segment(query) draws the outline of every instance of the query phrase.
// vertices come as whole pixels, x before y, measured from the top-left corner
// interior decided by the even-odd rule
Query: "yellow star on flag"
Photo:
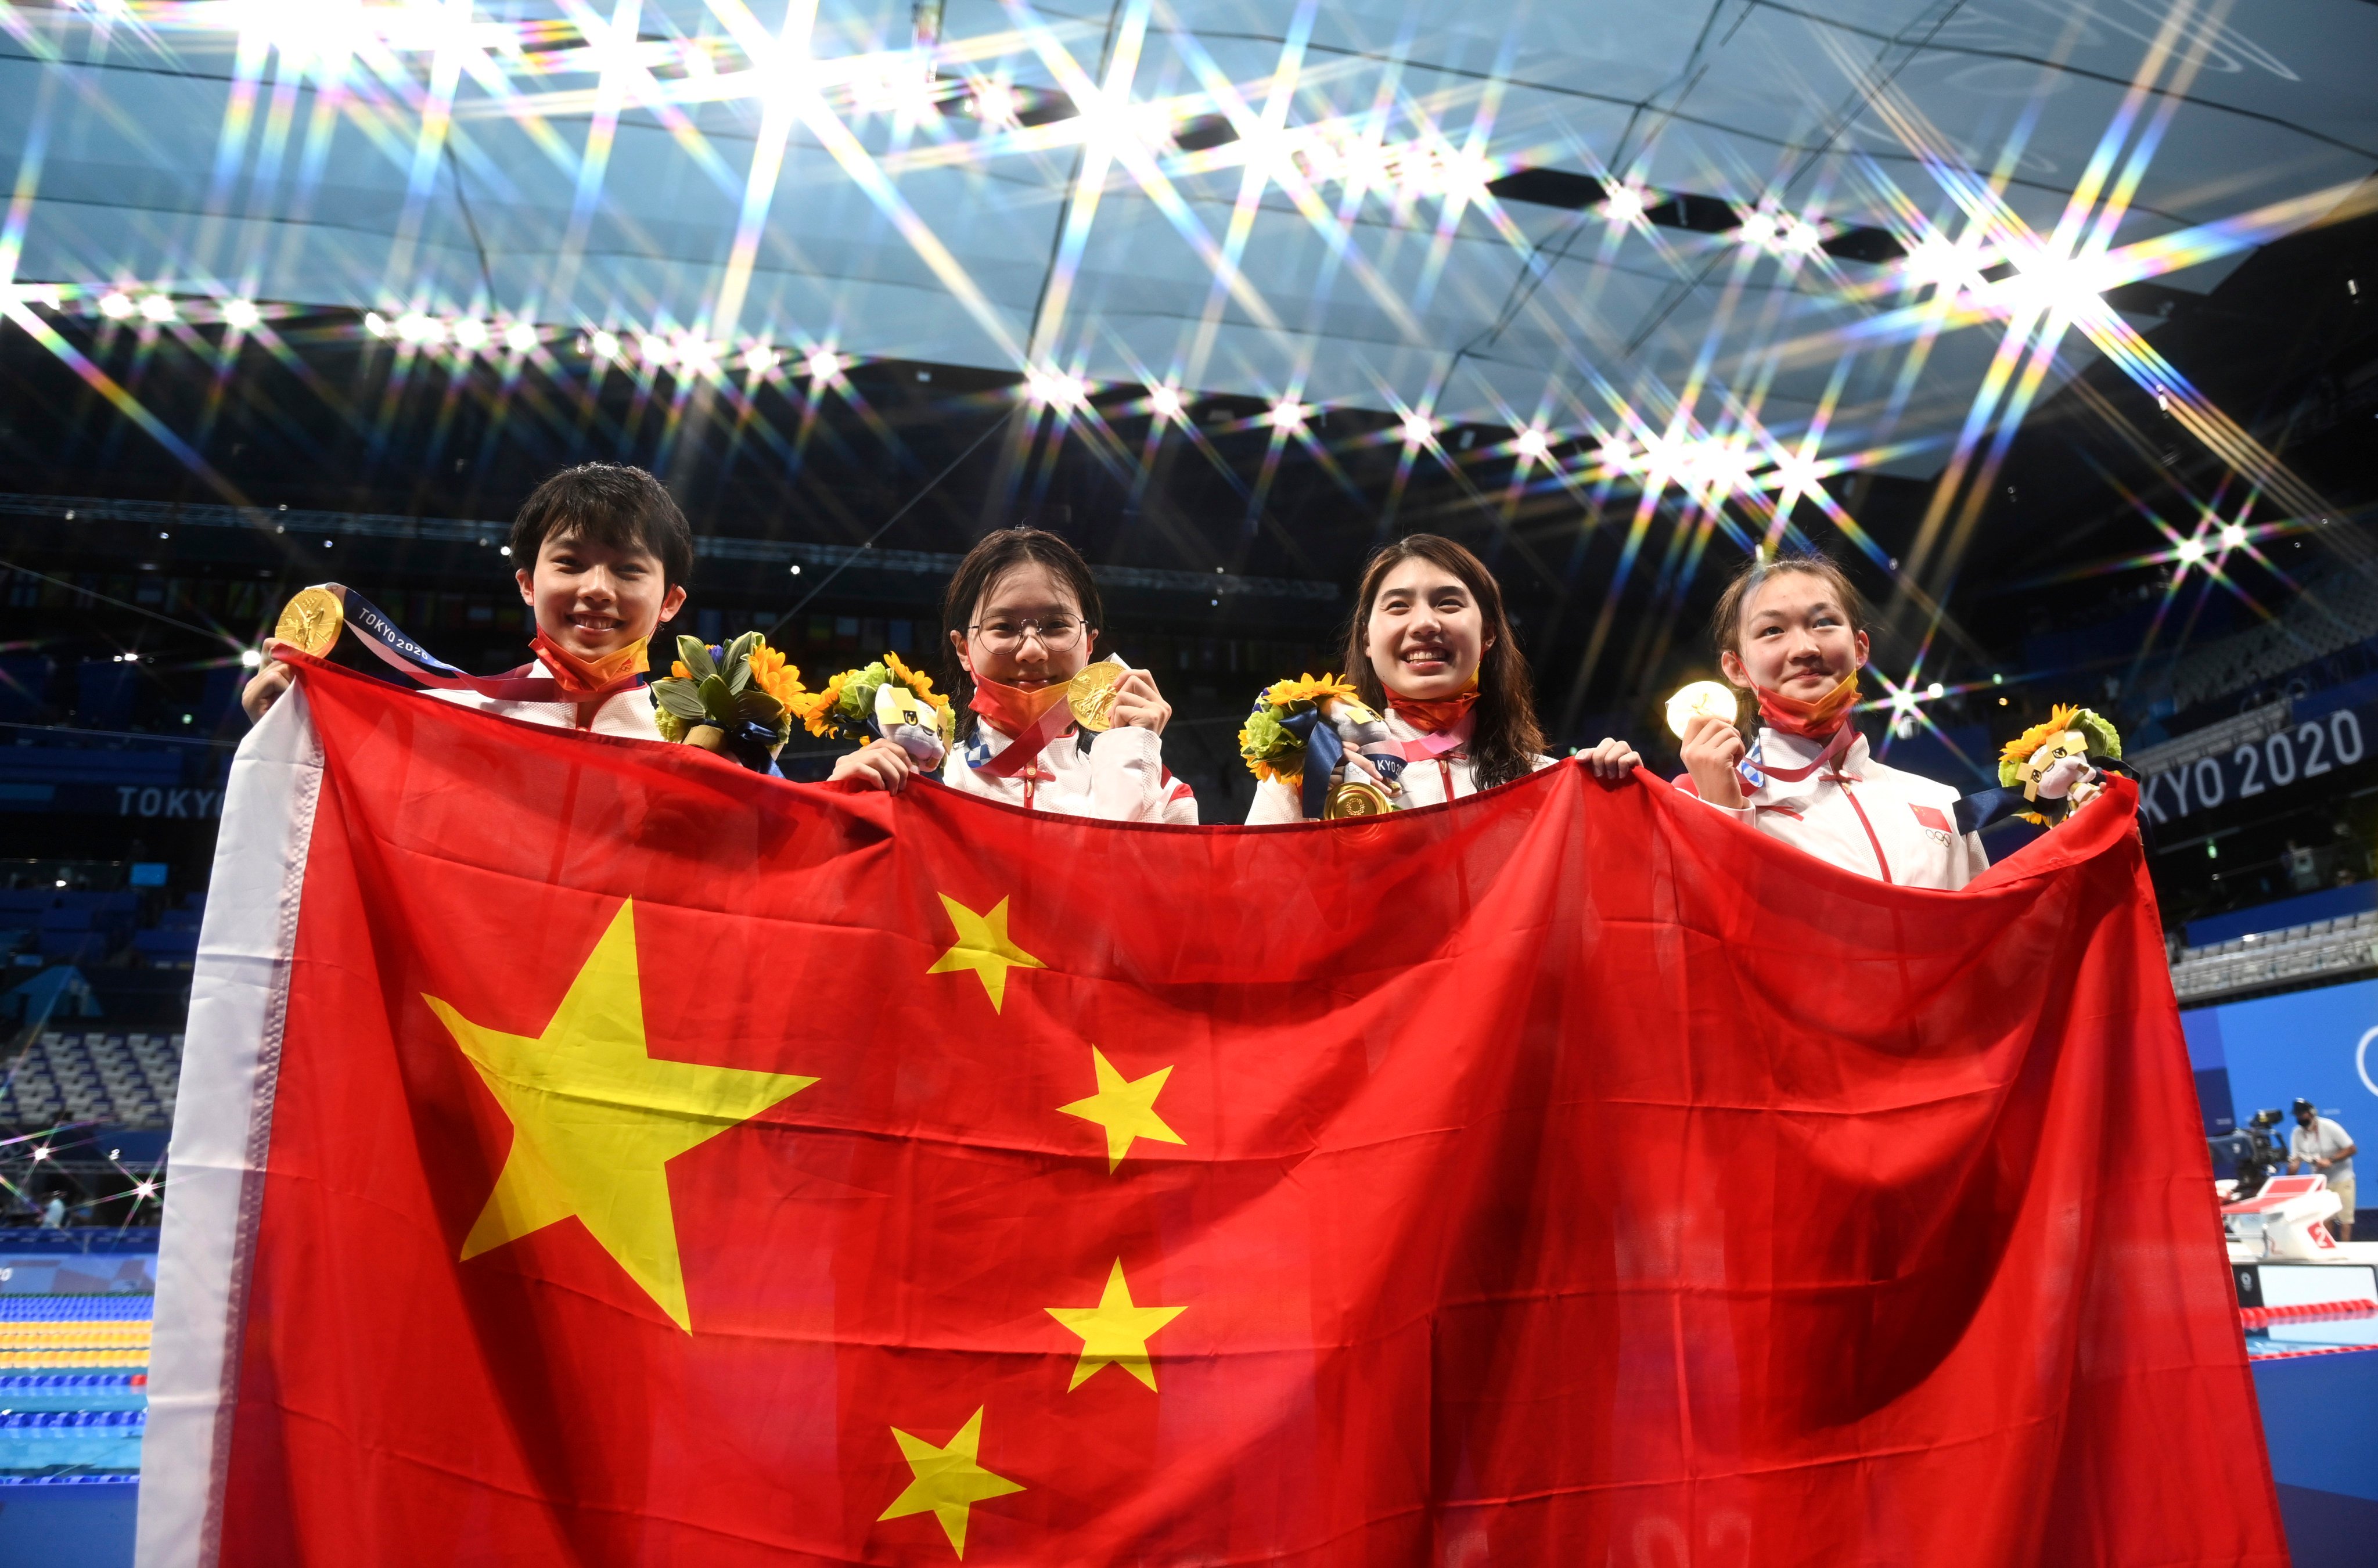
[[[984,1410],[979,1406],[945,1446],[937,1446],[896,1428],[891,1430],[914,1475],[910,1483],[879,1517],[879,1523],[929,1511],[935,1514],[958,1558],[963,1558],[972,1504],[1027,1489],[984,1469],[977,1461]]]
[[[1096,1046],[1091,1047],[1099,1092],[1091,1097],[1057,1107],[1060,1112],[1100,1125],[1106,1132],[1111,1173],[1117,1169],[1135,1137],[1181,1145],[1185,1141],[1163,1121],[1152,1107],[1173,1068],[1170,1066],[1135,1080],[1126,1080]]]
[[[986,914],[979,914],[946,894],[939,895],[957,932],[957,941],[939,957],[928,971],[929,975],[967,970],[977,972],[996,1012],[1002,1010],[1008,970],[1013,967],[1046,968],[1042,961],[1020,949],[1009,937],[1007,928],[1008,899],[1003,898]]]
[[[1139,1307],[1133,1304],[1121,1260],[1117,1258],[1098,1306],[1087,1308],[1047,1308],[1043,1309],[1085,1341],[1068,1388],[1069,1393],[1108,1365],[1120,1366],[1152,1391],[1158,1388],[1147,1341],[1186,1309],[1180,1307]]]
[[[598,940],[539,1037],[516,1036],[473,1023],[443,1001],[424,995],[512,1122],[514,1136],[499,1177],[462,1246],[465,1261],[572,1215],[681,1329],[691,1329],[665,1166],[667,1162],[816,1082],[817,1079],[656,1059],[646,1052],[631,900],[626,900]]]

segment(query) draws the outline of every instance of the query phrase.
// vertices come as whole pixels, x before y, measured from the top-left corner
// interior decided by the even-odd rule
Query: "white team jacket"
[[[521,701],[495,698],[467,688],[429,688],[425,694],[480,711],[551,727],[573,730],[581,729],[579,705],[571,701]],[[649,686],[619,693],[605,701],[586,729],[594,733],[659,742],[663,739],[655,722]],[[546,673],[542,666],[534,664],[510,673],[514,676],[540,676]]]
[[[1764,781],[1754,790],[1745,787],[1749,804],[1741,810],[1716,806],[1766,834],[1843,868],[1900,886],[1941,889],[1958,889],[1987,867],[1988,860],[1977,835],[1956,834],[1952,808],[1960,794],[1956,789],[1873,761],[1863,735],[1856,738],[1834,762],[1795,782],[1777,778],[1769,769],[1796,770],[1810,766],[1825,749],[1825,743],[1761,727],[1748,761]],[[1677,784],[1693,794],[1688,776]]]
[[[979,772],[971,764],[997,756],[1012,743],[1011,738],[984,720],[979,720],[974,740],[952,750],[944,764],[942,781],[957,790],[1030,809],[1109,821],[1197,825],[1198,808],[1192,790],[1162,766],[1160,738],[1155,731],[1136,726],[1119,726],[1099,735],[1087,754],[1080,749],[1076,732],[1069,731],[1050,743],[1021,775],[1004,778]]]
[[[1400,778],[1401,792],[1397,801],[1398,809],[1439,804],[1478,792],[1472,765],[1465,753],[1458,751],[1439,758],[1409,762]],[[1300,790],[1276,779],[1259,780],[1255,797],[1244,822],[1251,826],[1304,821]],[[1390,705],[1383,714],[1391,737],[1399,742],[1416,742],[1423,734],[1404,722]],[[1539,755],[1532,766],[1537,769],[1551,766],[1558,759]]]

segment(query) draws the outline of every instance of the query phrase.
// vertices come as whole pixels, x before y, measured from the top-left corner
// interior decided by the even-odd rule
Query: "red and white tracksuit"
[[[1861,734],[1838,746],[1762,727],[1745,766],[1759,781],[1743,778],[1748,804],[1740,810],[1715,806],[1762,832],[1843,868],[1899,886],[1942,889],[1958,889],[1987,867],[1988,858],[1977,835],[1956,833],[1953,810],[1960,790],[1874,761]],[[1675,783],[1696,796],[1688,777]]]
[[[1013,741],[987,719],[978,719],[974,739],[951,750],[940,778],[954,789],[1030,809],[1109,821],[1197,825],[1199,809],[1190,786],[1171,775],[1162,764],[1160,737],[1153,730],[1121,725],[1099,735],[1087,754],[1080,748],[1076,732],[1069,731],[1049,743],[1034,762],[1014,777],[1003,778],[980,771],[975,765],[1004,753]]]

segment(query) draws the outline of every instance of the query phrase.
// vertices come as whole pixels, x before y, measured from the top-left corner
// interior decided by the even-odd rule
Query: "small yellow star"
[[[1107,1365],[1119,1365],[1152,1391],[1158,1388],[1147,1341],[1186,1309],[1180,1307],[1137,1307],[1133,1304],[1121,1260],[1117,1258],[1099,1305],[1091,1308],[1045,1308],[1046,1312],[1085,1341],[1068,1389],[1069,1393]]]
[[[957,932],[957,941],[929,968],[929,975],[971,969],[977,972],[996,1012],[1003,1008],[1008,970],[1015,965],[1045,969],[1043,962],[1015,945],[1007,932],[1007,899],[1003,898],[986,914],[979,914],[944,893],[939,895]]]
[[[666,1169],[667,1162],[818,1080],[809,1078],[653,1058],[647,1054],[631,900],[627,900],[597,941],[538,1037],[517,1036],[473,1023],[438,998],[424,996],[512,1122],[514,1136],[500,1174],[462,1248],[465,1260],[573,1216],[681,1329],[691,1330]]]
[[[937,1446],[894,1427],[892,1432],[912,1471],[912,1481],[879,1517],[879,1523],[929,1511],[935,1514],[958,1558],[963,1559],[971,1506],[978,1502],[1027,1490],[981,1467],[977,1462],[984,1409],[979,1406],[945,1446]]]
[[[1106,1131],[1111,1173],[1116,1170],[1135,1137],[1182,1145],[1184,1141],[1152,1108],[1172,1068],[1170,1065],[1135,1080],[1127,1080],[1095,1046],[1091,1046],[1098,1089],[1096,1095],[1057,1108],[1060,1112],[1100,1125]]]

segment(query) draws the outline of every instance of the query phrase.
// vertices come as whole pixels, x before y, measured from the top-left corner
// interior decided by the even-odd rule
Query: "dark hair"
[[[1017,568],[1036,564],[1045,567],[1075,597],[1085,622],[1086,633],[1102,627],[1104,607],[1088,563],[1070,543],[1055,534],[1027,526],[998,530],[979,541],[959,562],[944,595],[942,617],[943,632],[937,650],[943,664],[943,687],[961,716],[967,712],[974,687],[947,634],[966,635],[979,599],[1002,578]]]
[[[1429,534],[1414,534],[1387,545],[1372,556],[1360,580],[1354,618],[1350,626],[1344,657],[1346,673],[1366,703],[1380,707],[1390,701],[1370,661],[1367,646],[1368,623],[1381,581],[1399,564],[1416,558],[1440,567],[1463,582],[1478,603],[1487,641],[1480,664],[1477,720],[1469,747],[1476,781],[1482,789],[1511,782],[1531,772],[1545,745],[1534,707],[1531,681],[1524,655],[1519,651],[1495,577],[1474,554],[1453,540]]]
[[[1819,577],[1832,590],[1854,634],[1867,631],[1867,610],[1861,595],[1840,565],[1822,552],[1809,551],[1768,559],[1755,555],[1744,562],[1723,590],[1712,613],[1711,627],[1714,652],[1741,654],[1741,613],[1751,594],[1780,573],[1796,573]]]
[[[517,568],[533,571],[538,551],[549,537],[558,534],[620,549],[643,549],[660,561],[666,585],[680,585],[691,576],[693,550],[691,530],[679,508],[654,475],[631,465],[591,462],[558,471],[540,484],[523,503],[513,523],[509,540],[510,558]]]

